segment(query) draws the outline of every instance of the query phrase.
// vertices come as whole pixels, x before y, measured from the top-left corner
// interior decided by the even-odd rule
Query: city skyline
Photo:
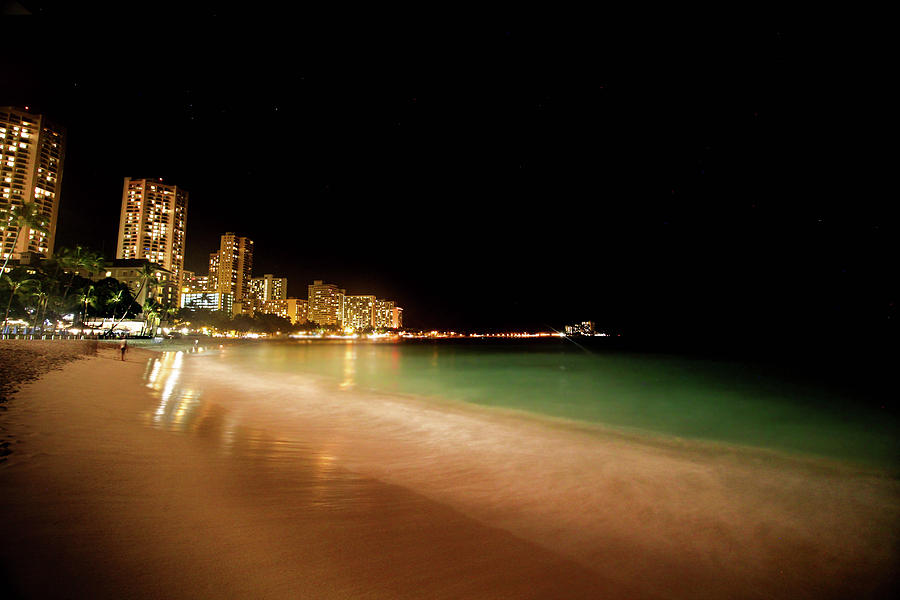
[[[289,318],[293,324],[311,321],[321,325],[336,325],[353,330],[386,328],[401,329],[403,310],[396,301],[368,294],[350,295],[337,285],[315,280],[306,286],[307,294],[302,297],[289,295],[288,278],[269,273],[254,276],[252,269],[253,241],[228,231],[220,236],[220,250],[210,254],[208,275],[197,276],[195,272],[186,270],[179,292],[181,307],[192,307],[224,311],[234,315],[274,314]]]
[[[823,336],[825,331],[893,331],[897,299],[896,268],[887,258],[896,226],[895,211],[860,173],[884,160],[870,151],[853,119],[871,119],[872,112],[848,112],[856,97],[838,89],[846,107],[834,112],[818,101],[818,83],[831,67],[848,74],[847,63],[825,59],[837,52],[807,31],[766,24],[719,30],[699,28],[670,33],[602,30],[586,36],[547,35],[514,27],[480,28],[466,38],[410,36],[366,54],[357,43],[326,59],[273,34],[254,48],[228,48],[237,31],[229,22],[219,22],[179,50],[128,48],[128,70],[104,63],[110,38],[98,34],[66,55],[53,77],[34,78],[29,66],[69,43],[68,32],[0,75],[7,104],[29,104],[68,125],[70,136],[58,245],[89,239],[110,255],[106,208],[120,192],[123,176],[159,176],[192,194],[184,268],[202,274],[222,232],[235,231],[257,242],[253,272],[285,275],[292,286],[322,279],[378,297],[400,298],[414,327],[450,329],[546,329],[584,320],[624,332],[740,336],[771,332]],[[135,85],[128,76],[143,69],[165,76],[165,86]],[[289,73],[267,59],[274,55],[297,58]],[[97,123],[121,121],[129,125],[92,135]],[[128,132],[159,132],[133,144]],[[816,62],[804,60],[808,47],[825,53]]]

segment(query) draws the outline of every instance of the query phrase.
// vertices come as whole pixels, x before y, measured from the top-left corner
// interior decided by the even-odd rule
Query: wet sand
[[[422,405],[413,400],[346,395],[338,407],[323,409],[315,394],[302,398],[302,381],[290,387],[290,402],[282,402],[275,388],[204,367],[221,388],[210,385],[202,401],[159,402],[172,388],[159,373],[156,392],[143,384],[155,353],[134,348],[122,364],[112,348],[101,346],[97,357],[70,363],[19,389],[0,418],[13,451],[0,466],[0,572],[14,598],[50,598],[879,598],[894,591],[898,549],[898,488],[894,478],[837,464],[599,434],[484,411]]]
[[[501,530],[484,525],[408,490],[337,470],[326,473],[309,458],[287,451],[282,461],[272,460],[265,438],[249,433],[227,457],[200,436],[187,437],[148,427],[138,418],[155,404],[140,379],[151,351],[132,349],[125,364],[118,361],[114,348],[100,348],[97,358],[75,362],[23,387],[10,403],[3,420],[14,449],[0,469],[0,573],[12,598],[536,598],[597,597],[609,588],[598,574]]]

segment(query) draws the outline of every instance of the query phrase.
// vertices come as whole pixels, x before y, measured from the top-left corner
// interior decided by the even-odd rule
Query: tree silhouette
[[[0,273],[4,273],[10,258],[17,244],[23,230],[28,229],[46,234],[49,230],[46,225],[48,219],[43,213],[40,207],[35,202],[25,202],[24,204],[6,209],[1,209],[5,214],[0,217],[0,228],[4,233],[11,227],[16,227],[16,234],[13,242],[12,251],[7,253],[2,268],[0,268]]]
[[[30,290],[31,287],[36,284],[38,280],[29,276],[24,270],[20,269],[9,274],[4,273],[0,276],[0,280],[10,289],[10,295],[7,304],[3,324],[1,331],[5,332],[7,328],[8,319],[12,301],[14,297]]]

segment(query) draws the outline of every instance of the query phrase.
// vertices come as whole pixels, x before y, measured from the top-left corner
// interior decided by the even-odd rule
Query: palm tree
[[[96,301],[96,296],[93,285],[89,285],[78,297],[79,301],[82,306],[82,315],[81,322],[83,326],[86,319],[86,313],[88,305]]]
[[[112,318],[115,322],[115,315],[118,305],[124,300],[123,296],[125,289],[121,289],[111,296],[108,302],[113,305],[113,313]]]
[[[158,282],[155,269],[148,263],[142,266],[139,273],[140,286],[134,295],[135,301],[139,298],[141,293],[145,286],[147,287],[158,284]],[[127,314],[128,310],[126,309],[119,321],[114,324],[111,331],[123,320]]]
[[[144,312],[146,316],[145,333],[152,335],[154,331],[160,315],[161,305],[151,298],[146,298],[144,305]]]
[[[60,266],[71,271],[69,281],[66,286],[63,298],[67,296],[73,284],[78,271],[83,269],[90,276],[104,269],[106,261],[102,254],[94,252],[77,244],[74,249],[66,248],[62,248],[56,252],[57,271]]]
[[[56,258],[58,265],[71,270],[71,275],[62,298],[66,298],[74,282],[77,270],[83,268],[89,251],[86,251],[81,245],[76,245],[74,249],[66,248],[61,248],[57,253]]]
[[[10,290],[10,294],[4,318],[3,326],[0,332],[6,332],[9,314],[12,301],[15,296],[24,292],[38,280],[28,277],[26,272],[20,272],[14,275],[4,273],[0,274],[0,280],[8,286]]]
[[[89,251],[85,254],[82,265],[91,277],[95,273],[102,271],[106,265],[106,261],[102,254]]]
[[[50,294],[42,289],[39,281],[36,290],[30,294],[37,299],[37,304],[35,308],[34,319],[32,327],[32,333],[35,333],[38,323],[41,323],[41,328],[43,332],[43,320],[41,316],[46,309],[46,305],[49,300]]]
[[[134,295],[135,299],[139,298],[142,291],[145,287],[149,288],[150,286],[157,285],[159,282],[156,276],[156,271],[150,263],[147,263],[142,266],[139,272],[138,276],[141,283],[138,289]]]
[[[160,325],[164,322],[168,324],[171,328],[174,324],[176,315],[178,311],[177,306],[170,303],[168,303],[161,307],[161,320]]]
[[[113,309],[112,320],[113,323],[110,329],[107,333],[107,335],[112,334],[115,327],[116,311],[119,304],[124,300],[123,295],[125,291],[123,288],[111,296],[108,303],[113,305]]]
[[[66,306],[61,295],[51,293],[44,305],[44,313],[42,317],[42,322],[46,319],[48,309],[53,317],[53,321],[51,331],[55,332],[58,319],[62,310]]]
[[[49,230],[46,226],[48,219],[43,213],[41,208],[34,202],[26,202],[19,206],[14,206],[9,209],[4,209],[6,215],[0,218],[0,228],[5,232],[10,227],[16,227],[16,233],[13,243],[12,249],[14,251],[19,238],[24,228],[47,234]],[[0,273],[4,273],[12,253],[8,252],[5,258],[2,269],[0,267]]]
[[[37,291],[31,294],[38,298],[35,316],[40,318],[35,322],[41,324],[42,333],[43,331],[48,309],[52,304],[54,313],[61,301],[61,297],[58,295],[59,287],[59,282],[55,277],[47,276],[38,282]]]

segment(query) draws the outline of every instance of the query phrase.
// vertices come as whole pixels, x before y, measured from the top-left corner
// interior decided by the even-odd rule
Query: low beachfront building
[[[215,311],[223,311],[229,314],[233,313],[233,295],[229,293],[211,292],[188,292],[181,295],[181,308],[198,309],[205,309]]]
[[[95,273],[87,273],[79,272],[79,274],[87,277],[94,281],[98,281],[107,277],[115,279],[127,285],[135,297],[135,301],[142,306],[148,297],[165,306],[177,306],[178,286],[174,273],[170,270],[163,267],[146,259],[117,259],[106,263],[105,268]],[[141,274],[147,264],[151,267],[155,281],[144,285]]]

